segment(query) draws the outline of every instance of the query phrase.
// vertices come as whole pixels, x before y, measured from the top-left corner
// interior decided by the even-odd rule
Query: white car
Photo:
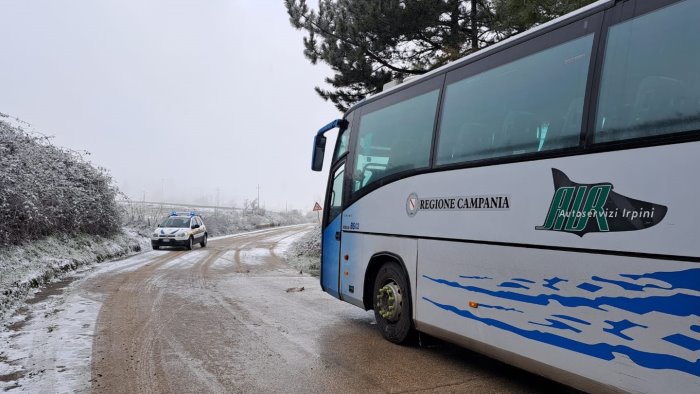
[[[173,212],[166,220],[158,225],[151,237],[151,242],[153,250],[157,250],[162,246],[183,246],[190,250],[192,249],[194,244],[199,243],[202,247],[206,247],[208,234],[205,226],[201,218],[193,212],[189,213],[183,213]]]

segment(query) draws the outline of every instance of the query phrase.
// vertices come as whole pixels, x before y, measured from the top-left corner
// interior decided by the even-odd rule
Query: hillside
[[[12,244],[17,245],[52,235],[85,233],[106,236],[120,232],[120,222],[115,197],[119,193],[106,169],[96,168],[85,159],[86,154],[55,146],[48,137],[26,131],[21,127],[10,124],[8,115],[0,114],[0,224],[0,246]]]

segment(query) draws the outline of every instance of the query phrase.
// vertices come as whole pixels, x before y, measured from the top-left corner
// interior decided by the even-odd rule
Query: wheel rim
[[[398,321],[401,315],[402,307],[402,292],[400,286],[393,281],[391,281],[379,289],[376,296],[377,302],[376,308],[379,315],[383,318],[391,322],[395,322]]]

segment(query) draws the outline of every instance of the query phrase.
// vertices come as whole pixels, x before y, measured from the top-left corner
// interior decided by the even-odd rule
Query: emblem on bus
[[[653,226],[661,222],[667,213],[667,206],[634,199],[624,196],[613,191],[613,185],[609,183],[579,184],[572,181],[560,170],[552,168],[555,191],[546,217],[543,224],[534,228],[538,230],[562,231],[572,233],[582,237],[587,233],[596,232],[613,232],[642,230]]]
[[[419,207],[419,199],[417,194],[415,193],[411,193],[408,197],[406,204],[406,211],[409,217],[412,217],[416,215],[418,211]]]

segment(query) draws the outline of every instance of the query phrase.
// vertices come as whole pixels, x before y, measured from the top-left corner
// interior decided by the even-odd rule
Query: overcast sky
[[[91,162],[109,169],[120,189],[134,199],[160,200],[195,203],[215,203],[218,189],[221,204],[240,206],[244,199],[255,199],[259,183],[261,202],[269,209],[311,209],[324,192],[327,163],[322,174],[310,171],[311,148],[314,131],[342,114],[312,91],[331,71],[324,65],[312,66],[303,55],[302,33],[291,28],[282,0],[0,0],[2,47],[0,61],[0,112],[21,118],[37,130],[54,137],[55,144],[77,150],[89,150]]]

